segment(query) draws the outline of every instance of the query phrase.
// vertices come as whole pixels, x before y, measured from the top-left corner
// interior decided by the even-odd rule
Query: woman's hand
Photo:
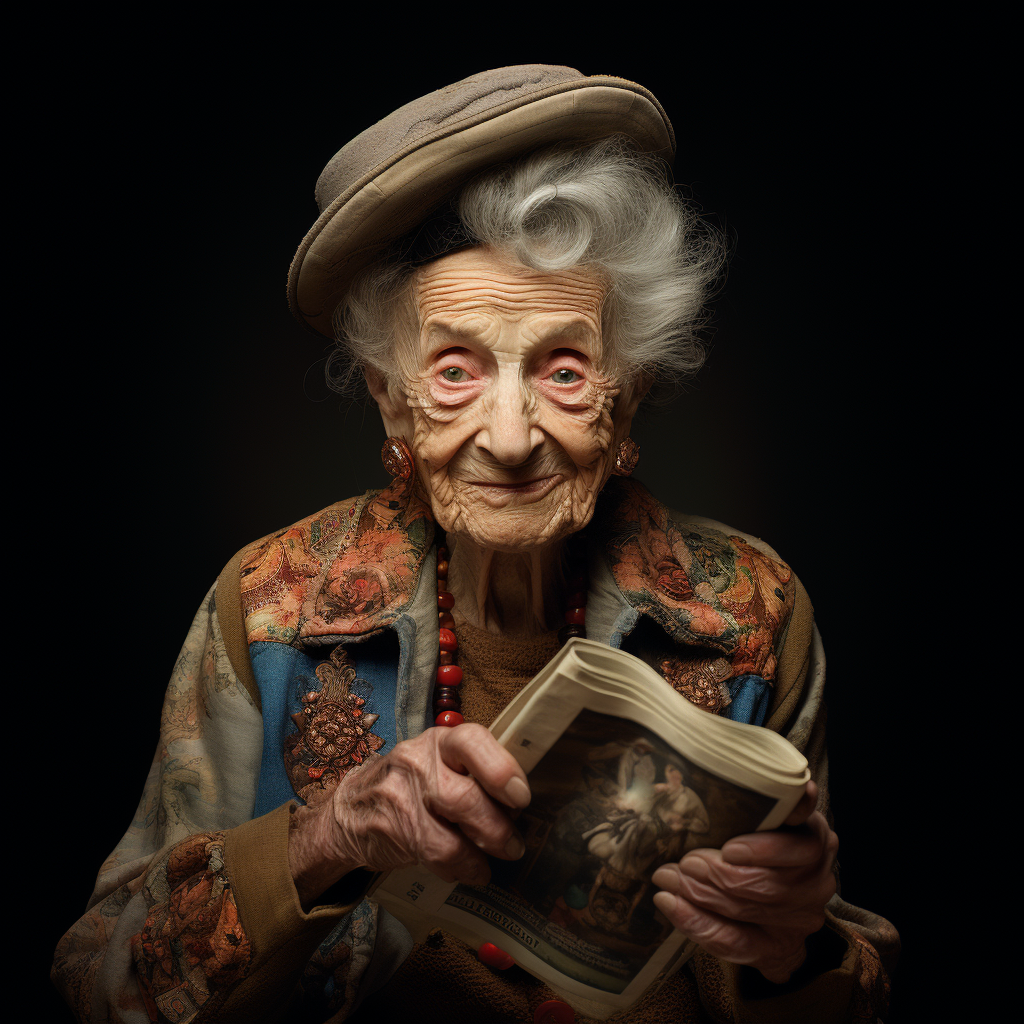
[[[516,860],[525,850],[505,808],[524,808],[530,801],[529,787],[521,767],[482,725],[465,724],[452,728],[431,728],[413,740],[401,742],[387,755],[345,775],[329,800],[296,811],[289,840],[289,862],[302,903],[307,906],[336,881],[357,867],[384,870],[421,864],[445,880],[481,884],[490,878],[486,855]]]
[[[815,810],[818,787],[811,781],[800,802],[785,822],[787,829],[739,836],[726,843],[721,850],[703,849],[693,850],[676,863],[665,865],[653,873],[652,881],[664,891],[656,894],[653,902],[675,927],[716,957],[757,968],[770,982],[784,983],[806,958],[805,939],[825,925],[824,906],[837,890],[833,867],[839,841],[821,814]]]

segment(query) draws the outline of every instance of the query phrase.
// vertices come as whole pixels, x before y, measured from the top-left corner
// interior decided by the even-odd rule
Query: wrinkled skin
[[[606,287],[595,275],[580,270],[552,275],[522,272],[469,249],[425,267],[418,277],[416,295],[420,326],[421,360],[416,376],[408,382],[408,401],[412,414],[412,447],[436,517],[448,534],[466,534],[478,545],[497,550],[526,551],[561,539],[588,523],[610,468],[609,455],[614,429],[611,406],[619,391],[606,376],[600,315]]]
[[[824,906],[837,890],[833,868],[839,841],[820,812],[816,811],[817,786],[810,781],[804,795],[785,823],[787,830],[764,832],[731,838],[720,850],[694,849],[676,863],[664,865],[651,878],[663,891],[654,896],[655,905],[678,929],[713,955],[758,969],[771,982],[784,983],[806,958],[805,939],[825,925]]]
[[[402,387],[368,376],[389,435],[406,438],[416,460],[416,478],[449,540],[449,587],[456,599],[455,617],[498,632],[535,633],[557,625],[565,605],[559,555],[564,539],[587,524],[614,463],[615,448],[627,433],[642,390],[614,382],[612,355],[605,349],[601,314],[607,288],[602,276],[585,269],[545,275],[510,262],[487,248],[477,247],[445,256],[420,270],[414,283],[419,345],[400,364]],[[328,801],[295,812],[288,856],[301,901],[308,906],[335,881],[359,866],[381,871],[420,863],[446,880],[481,884],[490,876],[485,854],[512,860],[525,848],[506,811],[529,804],[529,785],[515,760],[480,725],[465,724],[453,729],[431,729],[345,776]],[[720,851],[696,850],[655,872],[656,904],[675,926],[718,956],[758,968],[771,981],[784,981],[805,957],[804,938],[822,926],[824,905],[833,892],[834,835],[814,808],[815,792],[812,785],[787,824],[794,830],[738,837]]]
[[[383,871],[422,864],[445,880],[481,884],[491,875],[485,854],[515,860],[525,851],[523,841],[515,830],[506,809],[526,807],[531,797],[525,775],[515,759],[482,726],[468,723],[454,729],[434,728],[398,745],[385,757],[377,757],[347,774],[329,799],[314,807],[302,807],[295,813],[289,843],[289,860],[301,901],[307,906],[343,875],[360,867]]]
[[[536,633],[557,624],[563,610],[558,598],[565,585],[556,573],[561,542],[590,522],[599,493],[613,469],[615,450],[628,431],[641,391],[632,385],[623,389],[612,379],[613,361],[602,336],[602,309],[607,289],[603,276],[585,268],[545,275],[512,262],[483,246],[448,255],[420,269],[414,282],[418,333],[414,356],[403,359],[401,389],[368,379],[389,435],[405,437],[415,457],[418,481],[438,523],[446,530],[451,553],[449,578],[458,616],[497,632]]]

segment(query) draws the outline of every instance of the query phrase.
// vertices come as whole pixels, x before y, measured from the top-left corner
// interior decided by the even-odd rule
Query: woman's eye
[[[581,379],[580,375],[567,368],[562,368],[554,372],[549,379],[558,384],[571,384]]]
[[[441,371],[440,376],[448,382],[456,383],[463,382],[470,379],[470,375],[463,368],[456,366],[450,366]]]

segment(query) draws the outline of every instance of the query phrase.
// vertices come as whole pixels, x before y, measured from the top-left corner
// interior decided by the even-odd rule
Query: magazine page
[[[570,723],[580,708],[587,707],[653,727],[664,741],[710,772],[780,801],[760,825],[761,829],[778,827],[796,804],[810,774],[806,759],[784,738],[766,729],[719,718],[693,706],[637,658],[582,640],[573,640],[559,653],[557,675],[551,675],[535,688],[531,684],[526,699],[514,701],[492,726],[496,739],[512,752],[528,774],[539,756]],[[590,657],[592,647],[615,656],[634,675],[623,679],[599,668]],[[642,671],[650,673],[654,683],[639,686],[635,676]]]
[[[421,939],[428,927],[440,927],[473,945],[489,940],[510,953],[520,966],[541,978],[581,1012],[601,1018],[629,1006],[683,961],[690,949],[654,906],[653,870],[697,847],[720,846],[729,838],[786,817],[803,786],[759,781],[761,792],[709,770],[707,757],[688,757],[665,734],[679,742],[678,732],[657,709],[658,702],[631,700],[614,681],[573,678],[564,649],[557,672],[547,673],[539,686],[529,685],[492,728],[505,727],[500,739],[526,770],[534,798],[516,820],[528,848],[519,862],[491,860],[492,878],[487,886],[452,885],[419,868],[391,873],[374,895]]]

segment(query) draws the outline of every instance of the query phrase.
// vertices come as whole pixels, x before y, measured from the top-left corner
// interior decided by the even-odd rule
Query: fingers
[[[820,929],[825,921],[824,907],[835,891],[835,877],[831,871],[839,841],[819,812],[813,810],[817,796],[816,788],[810,783],[787,828],[741,836],[729,841],[721,850],[695,849],[677,863],[663,865],[651,878],[663,891],[654,896],[655,904],[674,926],[715,955],[732,962],[753,965],[772,981],[784,982],[806,957],[804,938]]]
[[[794,929],[810,935],[824,924],[823,901],[817,887],[794,891],[782,878],[770,877],[758,888],[745,890],[755,895],[743,895],[744,889],[721,886],[715,880],[717,874],[702,858],[689,858],[685,865],[666,865],[654,873],[651,880],[662,889],[682,897],[692,906],[733,921],[759,925],[772,929]]]
[[[468,839],[487,854],[505,859],[518,859],[525,850],[525,845],[504,809],[493,801],[472,777],[451,773],[440,780],[436,790],[428,796],[427,805],[430,812],[458,826]]]
[[[485,885],[490,879],[490,868],[485,854],[470,842],[460,830],[437,820],[428,823],[420,843],[419,863],[446,881],[478,885]]]
[[[802,936],[797,932],[772,936],[756,925],[739,922],[697,907],[683,897],[663,890],[654,896],[654,905],[675,927],[710,953],[730,962],[755,966],[773,981],[785,981],[800,965],[807,955]]]
[[[815,811],[806,820],[804,824],[794,829],[790,828],[743,835],[730,840],[722,848],[721,852],[726,862],[736,865],[754,865],[768,867],[780,867],[809,868],[818,864],[828,850],[833,856],[838,848],[838,840],[819,811]]]
[[[350,773],[334,791],[330,804],[333,825],[331,846],[335,860],[346,860],[378,871],[419,863],[449,881],[486,882],[490,873],[485,854],[514,860],[526,850],[503,806],[496,803],[471,776],[459,774],[445,764],[438,751],[436,738],[427,734],[443,730],[429,730],[418,738],[398,744],[390,754],[357,773]]]
[[[513,756],[495,740],[492,734],[480,724],[467,723],[453,728],[439,728],[435,730],[438,752],[444,764],[455,772],[470,774],[491,797],[508,806],[518,808],[526,807],[530,800],[530,789],[525,774]]]
[[[698,856],[695,850],[677,864],[667,864],[654,873],[652,879],[658,886],[684,895],[684,884],[690,880],[713,886],[734,898],[773,906],[783,899],[791,887],[790,872],[769,871],[759,868],[738,868],[727,864],[719,858]]]

